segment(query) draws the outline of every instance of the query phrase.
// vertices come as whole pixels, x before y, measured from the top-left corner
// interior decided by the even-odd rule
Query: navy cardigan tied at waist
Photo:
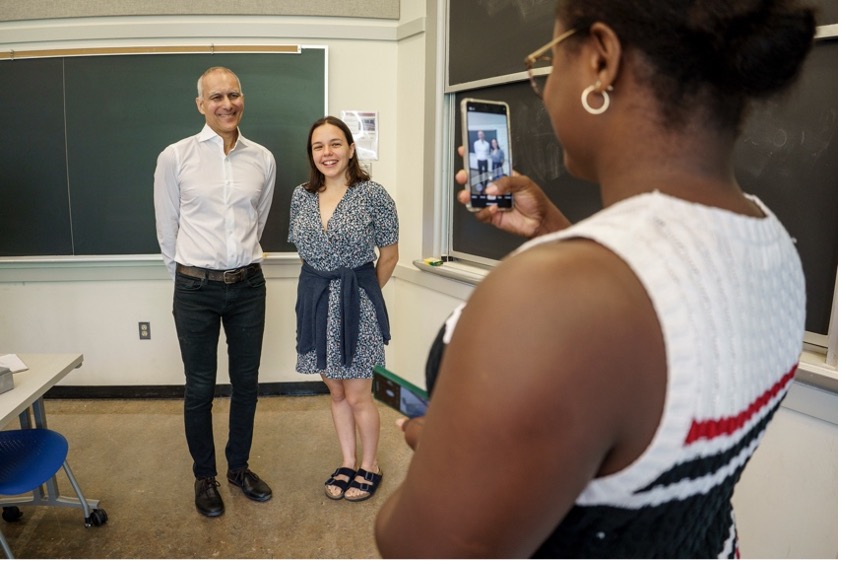
[[[317,369],[325,369],[327,365],[327,330],[329,303],[329,288],[331,279],[340,279],[340,317],[341,361],[343,366],[350,366],[355,352],[359,333],[360,315],[360,297],[359,288],[363,289],[374,307],[385,345],[390,341],[389,322],[385,304],[373,261],[353,269],[344,267],[329,271],[320,271],[304,262],[299,278],[296,307],[297,321],[297,344],[296,349],[299,354],[305,354],[315,349]]]

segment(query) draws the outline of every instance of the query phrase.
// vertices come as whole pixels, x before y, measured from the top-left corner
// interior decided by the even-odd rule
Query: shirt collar
[[[218,139],[221,144],[224,140],[206,123],[198,135],[198,138],[200,142],[216,139]],[[234,149],[241,143],[245,146],[249,144],[247,139],[245,139],[238,126],[238,137]]]

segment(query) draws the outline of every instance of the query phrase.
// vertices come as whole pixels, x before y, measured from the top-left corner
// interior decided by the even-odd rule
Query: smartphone
[[[378,365],[373,368],[373,391],[375,398],[390,406],[409,418],[421,416],[426,413],[429,401],[428,393],[397,375],[391,372],[382,366]]]
[[[463,147],[465,151],[464,158],[464,167],[468,172],[469,181],[467,186],[470,191],[470,201],[466,206],[473,213],[496,203],[500,209],[512,209],[512,194],[493,196],[485,194],[486,185],[496,179],[512,173],[512,147],[510,131],[510,113],[508,104],[504,102],[466,98],[461,103]]]

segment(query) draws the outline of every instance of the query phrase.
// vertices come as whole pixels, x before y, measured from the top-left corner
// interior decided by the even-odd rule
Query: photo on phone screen
[[[428,393],[381,366],[375,366],[373,370],[373,391],[375,398],[395,409],[404,415],[410,418],[421,416],[426,413],[429,399]]]
[[[512,174],[512,154],[510,132],[509,107],[505,102],[465,98],[461,103],[464,154],[464,166],[468,173],[469,180],[467,186],[470,192],[469,210],[476,211],[495,203],[502,209],[510,209],[512,205],[511,195],[493,196],[485,194],[486,186],[494,180]]]

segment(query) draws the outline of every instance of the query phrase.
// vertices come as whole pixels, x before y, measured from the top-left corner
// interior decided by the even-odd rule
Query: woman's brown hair
[[[309,181],[305,185],[306,190],[312,193],[316,193],[324,189],[325,183],[325,176],[318,169],[315,164],[312,153],[311,145],[311,141],[314,131],[319,127],[323,125],[332,125],[338,128],[342,131],[349,146],[354,145],[354,141],[351,131],[345,122],[333,116],[326,116],[317,120],[310,129],[307,139],[307,143],[306,150],[311,170]],[[357,155],[356,149],[350,158],[348,167],[346,171],[346,177],[349,186],[362,181],[366,181],[371,178],[366,171],[361,168]]]

